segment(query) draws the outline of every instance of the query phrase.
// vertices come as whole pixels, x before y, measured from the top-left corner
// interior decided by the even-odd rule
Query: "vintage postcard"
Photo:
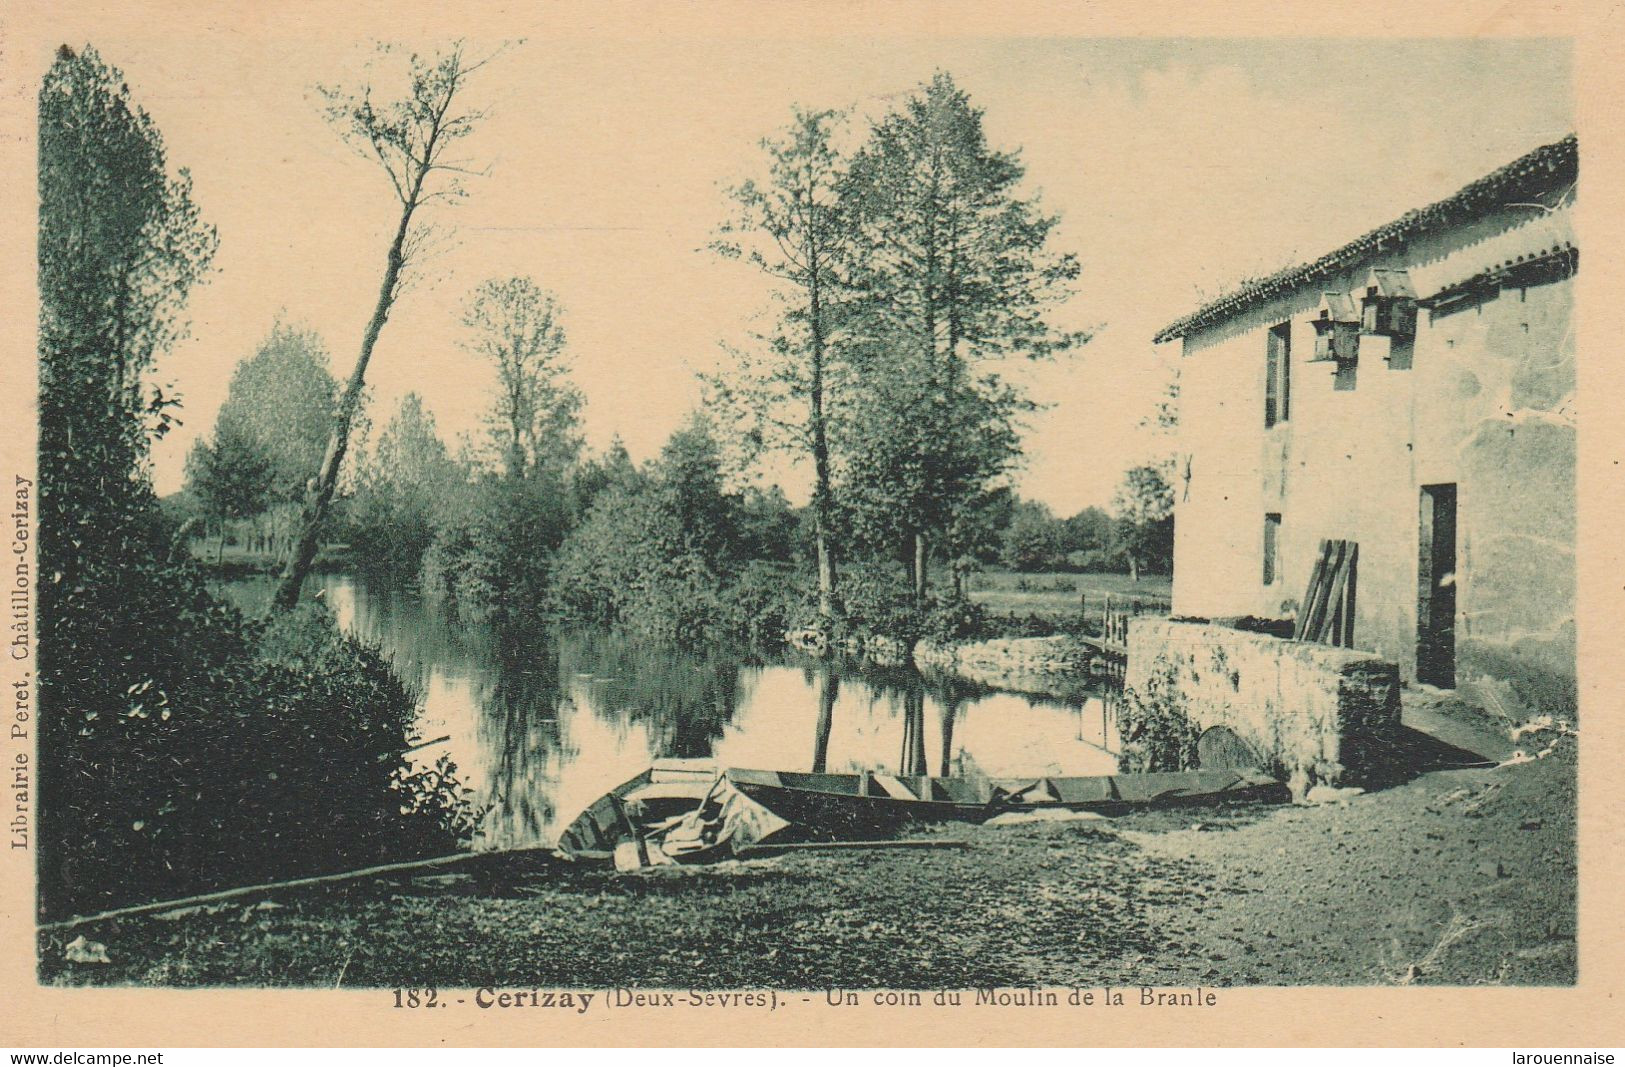
[[[337,5],[15,4],[0,15],[7,216],[4,786],[4,1044],[22,1049],[213,1045],[1617,1045],[1618,950],[1619,375],[1611,357],[1619,240],[1618,17],[1599,5],[1321,8],[1310,4],[984,7],[950,4]]]

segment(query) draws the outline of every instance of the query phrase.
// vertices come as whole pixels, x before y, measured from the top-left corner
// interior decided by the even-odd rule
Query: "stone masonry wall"
[[[1398,729],[1400,709],[1398,668],[1395,664],[1355,650],[1288,640],[1211,625],[1142,617],[1129,623],[1126,715],[1174,715],[1187,719],[1187,738],[1216,725],[1229,728],[1260,755],[1270,770],[1285,777],[1299,796],[1313,783],[1337,783],[1346,767],[1360,764],[1360,742],[1380,743]]]
[[[1087,686],[1093,652],[1075,637],[1063,636],[1001,639],[943,644],[922,640],[913,649],[913,661],[917,667],[950,672],[973,682],[992,687],[1030,693],[1064,695],[1070,690]]]

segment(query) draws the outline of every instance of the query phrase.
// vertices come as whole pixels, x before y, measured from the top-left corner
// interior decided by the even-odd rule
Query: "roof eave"
[[[1413,238],[1458,224],[1480,198],[1537,184],[1551,186],[1573,178],[1578,166],[1577,136],[1573,135],[1536,149],[1425,208],[1413,210],[1310,263],[1286,269],[1225,296],[1170,324],[1152,338],[1155,345],[1190,336],[1278,297],[1340,273],[1386,250],[1386,245],[1401,245]]]

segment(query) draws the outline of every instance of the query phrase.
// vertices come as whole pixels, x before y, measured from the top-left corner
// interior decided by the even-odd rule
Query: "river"
[[[914,670],[717,648],[699,652],[678,651],[622,634],[594,631],[545,631],[516,635],[457,620],[409,588],[343,575],[312,577],[341,627],[380,649],[421,700],[417,738],[438,741],[410,757],[427,764],[449,754],[478,805],[488,808],[477,848],[504,848],[546,844],[590,802],[661,757],[710,758],[720,766],[839,772],[875,769],[899,773],[955,774],[974,770],[993,776],[1108,774],[1116,771],[1116,725],[1101,692],[1081,690],[1067,699],[1018,695]],[[269,596],[265,581],[224,582],[220,590],[246,608],[258,608]]]

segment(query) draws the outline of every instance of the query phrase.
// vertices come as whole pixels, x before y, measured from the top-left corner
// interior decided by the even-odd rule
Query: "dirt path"
[[[1328,805],[936,830],[975,843],[973,849],[805,855],[623,876],[541,860],[497,863],[469,872],[286,895],[266,902],[98,925],[41,937],[42,977],[48,982],[278,985],[755,988],[949,988],[1034,986],[1573,982],[1575,974],[1574,763],[1570,741],[1545,760],[1494,770],[1436,772],[1396,787]],[[65,946],[79,933],[106,946],[106,963],[67,963]]]
[[[1290,808],[1251,823],[1158,833],[1126,832],[1148,859],[1177,856],[1201,866],[1213,880],[1205,907],[1174,911],[1163,920],[1211,961],[1209,981],[1247,984],[1493,983],[1526,984],[1571,983],[1576,974],[1575,772],[1572,743],[1566,742],[1550,758],[1505,768],[1434,772],[1402,786],[1328,805]]]

